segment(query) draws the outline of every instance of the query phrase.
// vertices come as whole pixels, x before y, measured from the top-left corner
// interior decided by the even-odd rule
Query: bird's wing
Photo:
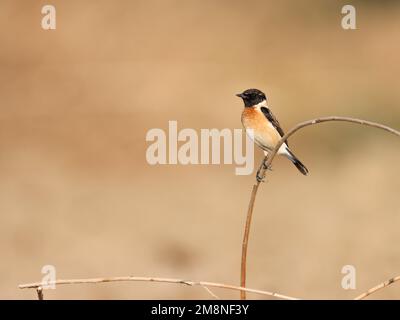
[[[261,107],[260,109],[264,115],[270,122],[278,132],[282,138],[284,136],[284,132],[280,125],[278,121],[269,109],[270,108],[265,107]],[[288,144],[287,139],[285,142],[288,147]]]

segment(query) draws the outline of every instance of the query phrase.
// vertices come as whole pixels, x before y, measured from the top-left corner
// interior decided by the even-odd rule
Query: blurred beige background
[[[349,1],[176,1],[76,1],[32,1],[0,0],[0,299],[36,299],[36,292],[19,290],[17,284],[40,281],[42,265],[56,265],[58,278],[76,278],[126,275],[172,277],[239,284],[241,244],[246,210],[254,176],[235,176],[233,165],[151,166],[145,161],[146,133],[151,128],[167,129],[169,120],[177,120],[180,128],[241,128],[240,117],[242,103],[234,94],[251,86],[266,91],[272,109],[286,130],[298,122],[320,116],[343,115],[378,121],[399,129],[400,125],[400,4],[396,1],[351,1],[357,10],[357,30],[346,31],[341,28],[341,7]],[[303,298],[348,299],[400,272],[400,211],[398,207],[400,143],[396,137],[374,129],[338,123],[304,129],[291,139],[292,149],[311,171],[305,178],[285,159],[275,159],[274,170],[260,190],[256,204],[249,249],[248,286]],[[47,299],[113,299],[210,298],[203,289],[168,284],[119,283],[113,284],[66,286],[44,293]],[[41,6],[52,3],[57,8],[57,30],[48,32],[41,29]],[[349,263],[357,269],[357,290],[343,290],[341,268]],[[376,294],[375,298],[400,299],[400,287],[396,284]],[[222,298],[238,298],[238,293],[214,290]],[[262,157],[257,150],[257,164]]]

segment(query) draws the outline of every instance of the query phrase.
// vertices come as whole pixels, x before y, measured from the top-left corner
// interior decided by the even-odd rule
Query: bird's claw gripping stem
[[[264,182],[263,176],[262,178],[259,173],[260,172],[257,172],[256,179],[259,183],[262,182]]]
[[[267,166],[265,162],[263,162],[262,165],[257,172],[256,177],[257,181],[260,182],[265,182],[264,177],[263,177],[265,174],[265,170],[270,170],[272,171],[272,167],[271,166]],[[262,176],[261,174],[261,170],[262,172],[261,168],[264,169],[264,172]]]

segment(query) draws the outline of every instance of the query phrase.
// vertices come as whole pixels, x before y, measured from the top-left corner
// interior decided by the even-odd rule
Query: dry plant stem
[[[243,240],[242,247],[241,270],[241,281],[240,285],[245,288],[246,280],[246,272],[247,252],[248,244],[252,215],[255,199],[260,182],[258,180],[257,183],[253,186],[251,194],[250,202],[248,208],[245,227]],[[240,298],[243,300],[247,299],[246,298],[246,292],[241,290],[240,294]]]
[[[272,296],[278,298],[289,300],[298,300],[298,298],[288,296],[277,293],[254,289],[246,288],[225,284],[211,282],[201,281],[195,282],[197,281],[185,280],[181,279],[150,277],[139,277],[128,276],[124,277],[96,278],[82,279],[78,279],[60,280],[47,282],[46,285],[58,285],[81,284],[95,283],[116,282],[124,282],[131,281],[167,283],[182,284],[190,286],[200,286],[204,288],[211,287],[219,288],[238,291],[245,291],[251,293],[268,296]],[[32,283],[30,284],[25,284],[19,285],[19,289],[36,289],[43,286],[43,283]]]
[[[370,289],[366,292],[356,297],[355,300],[360,300],[364,299],[370,295],[384,288],[389,286],[397,281],[399,281],[400,280],[400,276],[396,276],[396,277],[390,279]]]
[[[211,290],[207,287],[205,286],[202,287],[215,299],[220,300],[220,298]]]
[[[266,168],[269,168],[277,153],[280,147],[289,137],[302,128],[308,126],[331,121],[338,121],[349,122],[357,124],[364,125],[381,129],[400,137],[400,132],[390,127],[378,123],[349,117],[330,116],[328,117],[323,117],[303,122],[298,124],[286,133],[277,144],[274,150],[269,153],[267,157],[264,158],[259,170],[261,176],[263,180],[266,172]],[[246,222],[243,239],[242,246],[241,271],[241,279],[240,283],[242,287],[246,287],[246,276],[247,256],[247,252],[250,229],[254,205],[260,181],[257,181],[253,186],[248,207]],[[246,292],[241,290],[240,297],[242,300],[246,299]]]
[[[133,281],[141,281],[183,284],[191,286],[201,286],[212,296],[216,299],[220,298],[212,292],[207,286],[211,286],[225,289],[238,290],[242,292],[245,291],[262,295],[272,296],[283,299],[292,300],[298,300],[298,299],[276,293],[227,285],[223,284],[206,282],[197,282],[178,279],[162,278],[138,277],[116,277],[112,278],[104,278],[82,279],[60,280],[53,282],[46,283],[47,286],[52,284],[59,285],[76,284],[95,283],[110,282]],[[396,276],[370,289],[364,293],[356,297],[355,300],[361,300],[386,287],[400,280],[400,276]],[[36,289],[39,300],[44,300],[42,287],[43,283],[32,283],[30,284],[25,284],[19,285],[19,289]]]
[[[43,291],[42,286],[41,288],[40,286],[36,288],[37,293],[38,297],[38,300],[44,300]]]

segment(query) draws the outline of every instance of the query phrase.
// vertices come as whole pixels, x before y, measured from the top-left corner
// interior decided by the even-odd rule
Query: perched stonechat
[[[249,89],[237,95],[239,97],[243,99],[245,108],[242,113],[241,121],[249,136],[264,152],[266,155],[273,150],[278,142],[284,135],[284,133],[278,121],[272,113],[268,106],[266,97],[264,93],[257,89]],[[291,151],[288,146],[288,142],[286,140],[279,149],[277,154],[287,157],[297,168],[302,174],[307,175],[309,171]],[[257,179],[261,179],[257,173]],[[248,131],[247,129],[252,129],[252,131]]]

